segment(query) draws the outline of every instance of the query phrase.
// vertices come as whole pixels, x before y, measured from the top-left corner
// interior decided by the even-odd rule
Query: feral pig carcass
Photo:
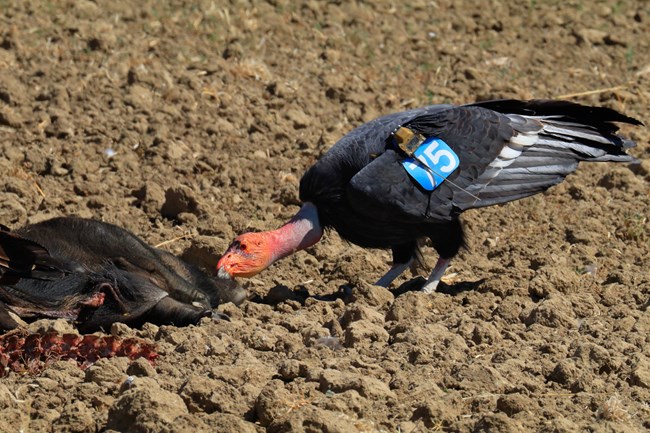
[[[232,281],[211,276],[171,254],[148,245],[132,233],[115,225],[93,220],[73,217],[62,217],[48,220],[13,231],[0,226],[0,330],[9,330],[20,326],[11,313],[25,320],[44,318],[65,318],[74,322],[81,332],[92,332],[99,329],[108,329],[115,321],[137,326],[147,322],[181,326],[196,323],[203,317],[210,316],[214,307],[225,302],[241,303],[245,297],[245,290]]]

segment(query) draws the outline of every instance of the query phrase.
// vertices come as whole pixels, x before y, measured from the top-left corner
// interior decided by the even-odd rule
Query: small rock
[[[564,359],[557,364],[552,372],[549,377],[549,381],[550,380],[569,387],[580,378],[580,372],[574,360],[570,359]]]
[[[30,332],[44,334],[50,332],[61,334],[73,334],[77,332],[74,327],[69,321],[62,319],[55,320],[49,319],[42,319],[33,322],[29,324],[27,328]]]
[[[639,360],[633,368],[631,375],[631,384],[635,386],[646,388],[650,388],[650,361],[644,357]]]
[[[310,346],[314,346],[319,339],[330,336],[330,330],[318,324],[313,324],[305,326],[301,331],[301,333],[303,340],[304,344],[309,347]]]
[[[475,344],[494,344],[501,341],[501,335],[498,329],[493,325],[491,323],[479,320],[466,320],[461,323],[457,332],[467,340],[471,340]]]
[[[257,433],[258,431],[256,428],[257,423],[254,424],[243,420],[241,416],[231,414],[215,412],[204,417],[202,417],[203,421],[210,425],[210,431],[215,432],[226,432],[249,433]],[[196,429],[192,431],[202,431],[197,429]],[[172,430],[172,432],[177,432],[177,430]]]
[[[339,433],[345,433],[365,431],[372,431],[364,426],[359,420],[339,411],[334,411],[322,409],[311,405],[306,405],[298,410],[290,411],[287,418],[279,422],[273,422],[269,427],[267,431],[270,433],[293,432],[316,432]]]
[[[187,212],[197,214],[198,212],[198,203],[192,190],[184,186],[180,186],[176,187],[170,188],[165,192],[165,201],[162,206],[160,211],[162,216],[166,218],[175,219],[179,214]]]
[[[78,1],[74,3],[74,10],[77,16],[81,18],[90,19],[95,19],[100,15],[101,11],[99,7],[93,2],[88,0],[81,0],[83,1]]]
[[[503,412],[509,416],[512,416],[520,412],[531,409],[531,406],[537,406],[529,397],[521,394],[509,394],[499,397],[496,404],[497,410]]]
[[[83,370],[78,367],[76,361],[68,359],[69,360],[64,360],[56,361],[49,365],[41,374],[42,377],[47,377],[55,381],[56,381],[57,387],[64,389],[69,389],[82,383],[86,374]]]
[[[391,321],[411,323],[419,322],[433,314],[439,313],[439,310],[444,310],[446,304],[450,303],[447,296],[437,292],[430,294],[424,294],[421,292],[410,291],[403,294],[397,297],[390,307],[386,315],[386,320]],[[431,307],[435,305],[436,309]]]
[[[50,378],[44,377],[39,377],[35,379],[34,379],[33,383],[40,389],[46,390],[47,391],[51,391],[55,390],[59,386],[58,382]]]
[[[290,94],[295,91],[285,83],[275,81],[277,82],[272,82],[267,85],[266,90],[268,93],[279,98],[286,98]]]
[[[85,406],[82,402],[73,400],[63,408],[60,418],[54,422],[54,431],[76,433],[88,433],[95,432],[95,419],[91,410]]]
[[[61,163],[57,161],[53,161],[51,166],[50,168],[50,172],[52,175],[60,177],[67,176],[70,172],[67,168],[63,167]]]
[[[244,402],[241,394],[238,389],[231,385],[222,381],[209,378],[202,376],[191,376],[185,384],[181,387],[180,394],[191,413],[203,412],[208,413],[218,412],[242,415],[249,408]]]
[[[394,302],[394,296],[392,292],[386,288],[367,283],[361,282],[353,288],[351,298],[352,302],[357,302],[368,305],[372,307],[376,307],[381,310],[387,309]]]
[[[479,69],[469,67],[464,70],[464,74],[466,79],[471,80],[475,80],[484,81],[483,74]]]
[[[294,129],[301,129],[305,128],[311,124],[311,120],[309,116],[305,114],[303,110],[299,108],[293,108],[287,111],[286,116],[293,124]]]
[[[579,244],[588,245],[593,242],[593,234],[589,229],[578,227],[570,227],[565,230],[565,236],[567,241],[571,244]]]
[[[153,102],[153,93],[147,88],[138,84],[135,84],[129,87],[129,92],[124,99],[125,103],[137,109],[139,109],[148,114],[151,111]]]
[[[80,179],[75,182],[73,188],[76,195],[83,197],[89,197],[95,195],[99,195],[106,190],[106,185],[102,183],[93,182],[89,181],[85,181]]]
[[[360,320],[353,323],[345,329],[345,347],[369,346],[373,343],[379,343],[384,346],[389,341],[389,334],[382,326],[366,320]]]
[[[502,392],[510,386],[509,381],[495,368],[490,365],[477,362],[469,365],[460,367],[458,372],[453,374],[454,378],[461,380],[457,386],[461,389],[471,390],[472,389],[490,389],[494,392]]]
[[[165,192],[161,186],[154,182],[148,181],[139,189],[132,191],[132,195],[137,198],[136,205],[140,207],[148,214],[159,213],[165,201]]]
[[[277,337],[273,333],[263,329],[255,329],[252,333],[245,336],[242,340],[242,342],[251,348],[260,351],[273,351],[278,341]]]
[[[502,413],[493,413],[491,414],[487,414],[481,418],[471,430],[474,432],[489,432],[512,433],[518,433],[526,430],[518,421],[508,418],[508,416]]]
[[[236,127],[230,122],[224,118],[216,118],[211,124],[206,127],[206,132],[210,135],[219,135],[219,136],[227,134],[231,134],[236,131]]]
[[[113,25],[106,22],[99,21],[94,23],[92,30],[90,30],[90,36],[87,40],[87,48],[92,51],[97,51],[101,50],[105,51],[109,51],[117,44],[117,37]]]
[[[135,337],[135,330],[124,323],[118,322],[114,322],[111,326],[110,330],[110,334],[115,337],[125,338],[130,337]]]
[[[278,373],[283,380],[287,381],[291,381],[295,379],[300,376],[301,363],[297,360],[293,359],[286,359],[280,363],[278,369]],[[0,397],[1,395],[1,386],[0,388]]]
[[[609,36],[606,32],[600,30],[594,29],[579,29],[574,33],[578,43],[586,43],[592,45],[601,45],[605,43],[605,39]]]
[[[365,320],[380,325],[384,323],[384,315],[383,315],[372,308],[355,304],[350,304],[345,310],[340,320],[341,326],[344,328],[353,322],[361,320]]]
[[[7,193],[2,195],[2,199],[0,202],[0,220],[3,224],[11,226],[22,224],[27,220],[27,212],[21,203],[16,194],[11,193]]]
[[[4,106],[0,106],[0,125],[8,126],[14,128],[19,128],[23,121],[22,117],[13,109],[10,107],[2,105]]]
[[[0,73],[0,101],[17,106],[24,106],[27,102],[27,97],[30,93],[25,85],[17,78],[21,74],[16,74],[9,68],[4,68]],[[4,41],[7,41],[6,37]]]
[[[325,392],[329,390],[335,393],[341,393],[351,389],[357,391],[361,396],[375,400],[386,400],[396,398],[395,394],[390,389],[386,383],[374,378],[366,376],[359,376],[355,374],[351,374],[332,369],[325,369],[320,373],[319,386],[321,392]]]
[[[398,427],[398,431],[403,432],[414,432],[418,431],[418,426],[419,425],[414,422],[410,421],[404,421],[400,423]]]
[[[525,319],[525,324],[529,326],[535,323],[554,328],[575,328],[577,325],[575,314],[570,303],[561,297],[552,295],[539,303],[529,314]]]
[[[335,49],[330,48],[326,48],[323,53],[323,57],[328,61],[334,63],[338,62],[340,60],[341,56],[341,52]]]
[[[106,389],[116,389],[123,381],[126,378],[125,369],[118,365],[118,358],[111,359],[104,358],[100,359],[86,370],[85,381],[95,383]],[[125,362],[129,362],[126,358],[122,358]]]
[[[290,392],[286,390],[282,381],[278,380],[272,380],[263,388],[255,403],[255,411],[259,419],[260,424],[265,428],[273,422],[278,422],[285,418],[288,413],[288,409],[291,401],[296,400],[296,396],[292,396]]]
[[[149,377],[153,377],[157,375],[155,368],[148,361],[143,358],[138,358],[132,362],[127,369],[126,372],[129,375],[144,377],[145,376]]]
[[[186,156],[191,150],[187,145],[179,141],[174,141],[165,143],[166,148],[165,153],[166,158],[170,160],[175,164],[179,161],[178,163],[182,163],[179,160],[187,158]]]
[[[197,215],[191,212],[181,212],[176,216],[175,220],[180,224],[182,224],[195,227],[198,226],[198,219]]]
[[[331,73],[322,78],[323,83],[323,87],[326,89],[325,94],[327,98],[334,99],[341,99],[344,93],[346,83],[345,79],[344,74]]]
[[[218,309],[219,312],[224,314],[230,317],[231,321],[242,320],[244,316],[242,310],[238,306],[231,302],[220,305]]]
[[[118,400],[110,407],[108,415],[107,428],[119,431],[127,431],[135,433],[149,433],[161,431],[163,428],[172,427],[176,418],[189,413],[183,400],[179,395],[160,388],[155,381],[149,379],[141,386],[136,386],[124,392]],[[140,381],[146,381],[143,377]]]
[[[422,381],[420,385],[413,390],[413,394],[418,393],[424,393],[422,398],[417,405],[411,420],[414,421],[424,422],[425,426],[433,427],[434,426],[442,427],[441,431],[445,430],[444,426],[454,425],[456,420],[456,415],[453,410],[449,409],[448,402],[444,398],[446,393],[433,383],[426,381]],[[430,431],[425,428],[421,428],[415,431]]]
[[[57,116],[52,117],[50,123],[44,130],[46,136],[64,139],[74,136],[74,129],[72,123],[68,120],[67,116]]]

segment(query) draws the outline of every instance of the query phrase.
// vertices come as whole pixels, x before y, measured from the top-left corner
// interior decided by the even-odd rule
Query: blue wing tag
[[[425,190],[432,191],[442,183],[452,172],[458,168],[460,162],[458,157],[452,149],[441,139],[432,137],[425,140],[413,153],[413,157],[409,157],[405,158],[402,164],[410,176],[420,184]]]

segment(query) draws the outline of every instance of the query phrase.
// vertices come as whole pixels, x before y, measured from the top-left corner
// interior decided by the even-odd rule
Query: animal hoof
[[[211,315],[212,319],[217,320],[222,320],[230,322],[231,320],[230,316],[225,313],[214,311],[213,311]]]

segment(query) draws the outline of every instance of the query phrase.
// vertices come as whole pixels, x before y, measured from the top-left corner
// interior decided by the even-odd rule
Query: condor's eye
[[[247,252],[247,245],[243,243],[241,244],[240,245],[240,249],[245,252],[246,250]]]

